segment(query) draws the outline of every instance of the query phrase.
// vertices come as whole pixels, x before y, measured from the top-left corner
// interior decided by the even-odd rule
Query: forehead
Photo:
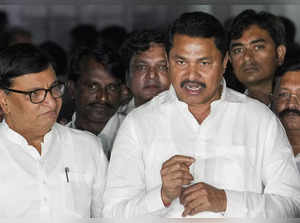
[[[197,56],[204,55],[217,55],[215,54],[221,55],[220,51],[217,49],[215,43],[214,38],[213,38],[191,37],[186,35],[179,34],[175,34],[175,35],[173,39],[173,45],[170,51],[170,54],[179,54],[183,55],[187,57]]]
[[[245,44],[251,43],[251,41],[259,39],[264,39],[265,41],[274,43],[274,42],[268,31],[262,28],[257,25],[253,24],[255,25],[251,25],[246,29],[245,29],[240,39],[230,41],[233,43],[238,42]]]
[[[47,69],[38,73],[31,73],[20,76],[13,79],[12,80],[12,87],[15,87],[19,89],[26,89],[43,88],[47,88],[51,86],[57,79],[56,80],[56,75],[54,69],[50,65]]]
[[[280,88],[288,88],[286,89],[293,88],[300,88],[300,70],[295,70],[297,71],[289,71],[284,74],[281,78],[280,83]]]
[[[132,62],[140,61],[140,60],[148,62],[146,61],[150,60],[165,60],[166,58],[166,53],[165,46],[162,44],[155,43],[151,43],[149,49],[148,49],[145,51],[138,53],[132,57]]]
[[[85,62],[84,65],[81,66],[81,72],[80,79],[83,80],[97,80],[101,82],[102,81],[116,81],[117,79],[113,76],[110,73],[104,66],[103,64],[98,62],[93,58],[90,58],[86,60],[86,64]]]

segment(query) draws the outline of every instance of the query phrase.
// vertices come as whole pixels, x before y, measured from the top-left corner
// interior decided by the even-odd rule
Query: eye
[[[159,65],[158,69],[160,70],[158,71],[167,71],[168,70],[168,66],[165,64],[163,65]]]
[[[232,49],[231,52],[233,55],[238,55],[244,52],[244,48],[240,47],[236,47]]]
[[[138,71],[147,71],[148,67],[147,65],[143,64],[139,64],[135,65],[135,70]]]
[[[206,66],[210,64],[210,62],[206,61],[202,61],[199,63],[203,66]]]
[[[285,92],[279,92],[278,95],[279,98],[288,98],[290,94],[291,93]]]
[[[258,44],[260,45],[255,45],[254,48],[256,51],[264,49],[266,47],[262,44]]]
[[[182,59],[177,59],[175,60],[176,64],[181,65],[185,65],[186,64],[184,60]]]
[[[112,92],[118,92],[120,89],[120,85],[118,84],[110,84],[106,86],[107,91]]]

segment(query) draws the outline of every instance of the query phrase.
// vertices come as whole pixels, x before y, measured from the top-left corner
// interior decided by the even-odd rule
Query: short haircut
[[[87,63],[88,59],[93,59],[98,63],[102,64],[104,67],[112,77],[122,80],[124,70],[120,62],[120,61],[119,57],[115,54],[113,52],[110,48],[107,47],[102,44],[99,43],[92,47],[81,47],[75,50],[75,51],[71,57],[69,71],[68,79],[72,81],[77,82],[82,74],[83,70],[82,71],[82,66],[84,67],[88,64],[84,64],[84,62]]]
[[[28,43],[19,43],[21,44],[16,44],[9,47],[5,49],[0,52],[0,88],[7,88],[11,87],[12,83],[12,79],[21,76],[32,73],[38,73],[43,71],[47,69],[51,64],[50,60],[47,54],[42,50],[40,48]]]
[[[300,58],[295,58],[297,59],[294,59],[290,61],[286,61],[286,62],[278,71],[278,76],[280,77],[284,76],[285,73],[292,71],[300,71]]]
[[[197,12],[184,13],[177,19],[175,21],[169,28],[168,42],[167,47],[167,51],[169,52],[173,46],[174,37],[176,33],[177,34],[186,35],[190,37],[201,38],[213,38],[217,49],[221,52],[223,59],[225,56],[227,51],[227,47],[226,34],[224,29],[221,23],[213,16],[207,13],[198,11],[200,12]]]
[[[123,66],[127,72],[129,69],[130,62],[132,58],[132,57],[148,50],[151,46],[151,44],[163,44],[163,46],[165,46],[166,40],[165,34],[156,30],[137,30],[130,33],[121,46],[119,52]]]
[[[262,29],[263,29],[267,31],[277,47],[280,45],[286,45],[286,41],[285,28],[280,18],[270,13],[263,11],[262,11],[258,13],[251,9],[247,9],[249,10],[245,10],[235,17],[231,24],[229,31],[229,41],[238,39],[242,37],[244,31],[248,29],[251,25],[256,25]]]

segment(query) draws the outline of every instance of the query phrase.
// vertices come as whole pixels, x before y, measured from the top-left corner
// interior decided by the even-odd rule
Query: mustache
[[[160,87],[161,85],[159,81],[155,80],[150,80],[146,82],[145,81],[143,88],[152,87]]]
[[[113,104],[107,103],[103,103],[95,102],[91,102],[93,103],[89,103],[88,106],[93,107],[105,106],[106,107],[110,109],[115,109],[115,106],[111,105]]]
[[[182,88],[187,84],[192,83],[190,84],[195,84],[199,85],[203,88],[206,88],[206,84],[202,82],[197,81],[185,80],[181,82],[180,87]]]
[[[294,114],[300,116],[300,111],[296,109],[285,109],[279,113],[279,117],[281,118],[289,114]]]

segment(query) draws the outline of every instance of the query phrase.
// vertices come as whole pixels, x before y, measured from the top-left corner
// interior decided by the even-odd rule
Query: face
[[[0,102],[2,109],[5,114],[5,118],[8,125],[13,129],[21,134],[32,135],[40,134],[44,135],[51,129],[57,118],[62,104],[62,99],[58,98],[54,99],[49,91],[44,101],[38,104],[33,104],[30,100],[30,96],[18,93],[10,92],[7,95],[4,91],[0,91]],[[56,84],[57,82],[56,76],[54,71],[51,65],[49,68],[39,73],[27,74],[13,79],[11,89],[25,91],[32,91],[38,89],[47,89]]]
[[[275,93],[275,110],[280,119],[287,130],[300,130],[300,71],[290,71],[286,73],[281,79]]]
[[[78,119],[85,120],[89,122],[100,123],[106,123],[109,119],[116,111],[120,103],[120,86],[119,81],[110,74],[107,71],[102,64],[98,63],[93,59],[87,59],[86,63],[82,64],[81,69],[82,70],[81,75],[79,79],[74,86],[72,93],[75,99],[76,109]]]
[[[285,54],[285,46],[281,45],[276,47],[274,42],[269,33],[265,30],[256,25],[251,25],[248,29],[244,31],[242,37],[236,40],[232,40],[230,46],[230,58],[234,72],[237,78],[247,87],[259,84],[260,83],[272,81],[276,70],[278,66],[282,64]]]
[[[187,35],[175,34],[173,41],[173,46],[170,51],[169,55],[170,75],[172,84],[179,99],[191,106],[196,105],[209,104],[220,96],[221,88],[220,84],[227,64],[227,55],[223,60],[220,51],[217,49],[213,38],[188,37]]]
[[[166,52],[164,46],[160,44],[152,44],[150,48],[146,51],[139,54],[133,56],[130,62],[129,87],[133,95],[135,102],[137,106],[142,104],[151,99],[158,94],[163,91],[169,88],[170,83],[168,76],[168,65]]]

